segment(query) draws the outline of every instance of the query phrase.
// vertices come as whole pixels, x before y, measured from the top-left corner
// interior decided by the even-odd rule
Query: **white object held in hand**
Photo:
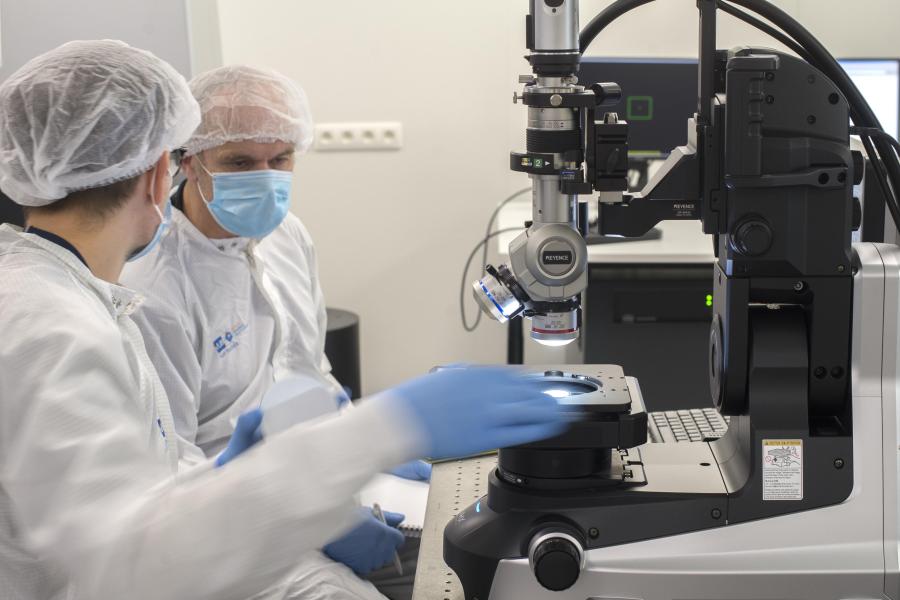
[[[298,376],[275,383],[268,391],[261,402],[260,407],[263,413],[261,428],[264,438],[279,433],[299,423],[307,422],[324,416],[337,414],[339,407],[339,403],[332,390],[319,381],[309,376]]]

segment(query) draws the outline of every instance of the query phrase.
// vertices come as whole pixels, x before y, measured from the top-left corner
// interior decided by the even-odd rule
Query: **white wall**
[[[220,23],[218,12],[218,0],[187,0],[188,37],[191,51],[191,67],[192,73],[200,73],[222,65],[222,49]]]
[[[397,120],[404,124],[404,150],[385,153],[312,153],[300,160],[295,208],[317,241],[323,284],[330,305],[354,310],[362,316],[363,383],[369,393],[446,361],[501,362],[505,355],[505,330],[487,321],[472,335],[461,330],[457,305],[462,263],[482,232],[495,202],[528,183],[526,178],[508,172],[508,151],[523,145],[525,109],[510,102],[518,73],[525,72],[523,26],[527,0],[328,0],[217,0],[223,62],[244,62],[278,69],[300,82],[309,94],[317,122]],[[896,29],[900,21],[900,1],[878,0],[847,0],[781,0],[778,4],[803,22],[837,55],[900,55]],[[591,55],[696,57],[697,30],[695,0],[658,0],[615,23],[590,50]],[[774,45],[768,39],[723,15],[720,20],[719,47],[741,44]],[[602,0],[582,0],[582,24],[608,3]]]
[[[403,0],[366,1],[221,0],[219,8],[224,62],[245,62],[273,67],[295,78],[308,92],[317,122],[401,120],[404,128],[404,149],[382,153],[311,153],[299,161],[295,208],[317,241],[322,279],[329,305],[350,309],[361,315],[363,383],[369,393],[446,361],[497,361],[503,359],[504,331],[499,325],[483,326],[474,334],[465,334],[459,323],[457,300],[462,263],[483,230],[494,203],[517,184],[507,172],[509,146],[506,135],[511,94],[509,53],[515,29],[507,2],[442,2]]]
[[[139,0],[80,0],[76,2],[68,0],[0,0],[0,18],[2,50],[2,64],[0,68],[0,82],[30,59],[63,43],[74,40],[111,38],[120,39],[134,46],[151,51],[170,63],[188,78],[191,74],[186,9],[186,0],[158,0],[154,2]]]

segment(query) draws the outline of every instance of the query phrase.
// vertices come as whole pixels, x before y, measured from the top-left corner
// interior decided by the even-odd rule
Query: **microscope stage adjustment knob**
[[[752,219],[744,222],[737,226],[731,236],[731,244],[733,249],[737,252],[745,256],[755,257],[766,253],[771,246],[773,239],[773,233],[770,226],[766,222],[756,219]]]
[[[551,591],[561,591],[569,588],[576,583],[584,564],[584,554],[581,544],[572,536],[562,533],[546,533],[535,537],[530,544],[529,553],[529,563],[538,582],[543,587]]]
[[[623,95],[621,87],[617,84],[612,82],[600,82],[589,86],[595,95],[597,106],[612,106],[619,103]]]

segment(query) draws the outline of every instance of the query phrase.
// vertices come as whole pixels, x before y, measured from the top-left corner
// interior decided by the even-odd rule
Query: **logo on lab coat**
[[[223,356],[229,353],[241,344],[238,339],[246,330],[247,326],[243,321],[239,321],[212,341],[218,356]]]

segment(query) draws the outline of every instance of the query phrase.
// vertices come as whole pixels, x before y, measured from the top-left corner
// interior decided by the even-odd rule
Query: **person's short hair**
[[[133,194],[142,175],[138,175],[133,177],[100,187],[72,192],[64,198],[53,203],[42,207],[36,207],[22,206],[27,221],[30,215],[39,213],[48,214],[54,214],[66,211],[76,211],[85,218],[92,221],[104,221],[120,209]]]

